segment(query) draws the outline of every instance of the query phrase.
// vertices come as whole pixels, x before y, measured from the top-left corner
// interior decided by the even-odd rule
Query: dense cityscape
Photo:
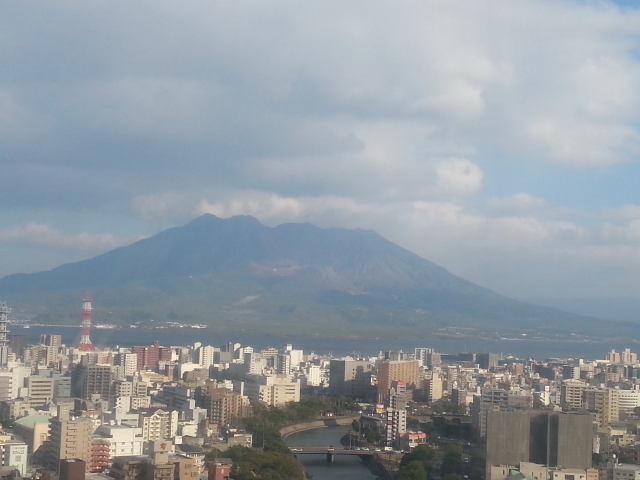
[[[640,419],[640,364],[636,353],[609,351],[600,360],[572,359],[521,360],[488,352],[444,354],[427,347],[408,352],[386,351],[370,357],[354,356],[336,358],[295,349],[292,344],[260,350],[234,342],[216,347],[199,341],[192,345],[141,345],[130,348],[98,349],[91,343],[92,302],[88,295],[82,302],[80,344],[63,345],[61,335],[43,334],[38,345],[28,345],[25,336],[9,334],[10,308],[0,302],[0,398],[2,478],[76,479],[81,478],[127,480],[160,479],[299,478],[311,476],[298,460],[319,455],[329,463],[342,456],[355,456],[380,478],[470,480],[624,480],[640,478],[640,444],[636,441]],[[331,427],[346,430],[335,445],[289,445],[287,437],[298,432]]]

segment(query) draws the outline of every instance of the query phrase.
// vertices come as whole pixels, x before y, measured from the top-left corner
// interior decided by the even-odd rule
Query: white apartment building
[[[207,368],[214,364],[214,359],[215,347],[211,346],[201,346],[196,350],[198,359],[198,364],[203,367]]]
[[[293,381],[286,375],[247,375],[244,388],[244,392],[250,401],[259,401],[271,406],[284,406],[290,402],[300,402],[300,379]]]
[[[94,438],[100,439],[108,441],[110,448],[110,458],[122,456],[135,456],[143,454],[143,439],[142,428],[138,427],[101,425],[103,426],[98,427],[94,434]]]
[[[137,370],[137,354],[133,353],[120,353],[116,358],[117,362],[116,364],[124,367],[124,376],[133,376]]]
[[[310,386],[320,386],[322,381],[321,374],[321,370],[320,366],[316,365],[312,365],[307,367],[306,371],[307,385]]]
[[[140,413],[140,424],[144,441],[153,441],[173,438],[177,434],[178,426],[179,412],[174,410],[170,411],[159,409],[151,409]]]
[[[640,390],[619,390],[619,413],[633,413],[633,409],[640,406]]]

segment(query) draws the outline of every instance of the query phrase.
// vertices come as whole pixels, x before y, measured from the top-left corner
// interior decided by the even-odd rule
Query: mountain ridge
[[[224,219],[204,214],[181,227],[170,228],[153,236],[82,261],[63,265],[46,272],[10,275],[0,279],[0,295],[12,297],[22,307],[39,303],[41,311],[66,311],[65,316],[73,315],[71,295],[90,289],[105,300],[96,312],[115,312],[126,321],[134,310],[143,318],[162,320],[170,317],[181,321],[217,324],[294,326],[312,331],[323,330],[313,322],[334,324],[337,328],[388,327],[396,326],[423,332],[458,326],[487,332],[500,327],[520,329],[535,321],[542,327],[577,321],[591,323],[594,319],[511,299],[454,275],[442,267],[387,240],[372,230],[335,228],[324,229],[310,224],[287,223],[268,228],[253,217],[241,216]],[[67,307],[60,306],[56,296],[69,298]],[[137,303],[130,298],[137,291]],[[248,297],[256,298],[249,302],[241,302]]]

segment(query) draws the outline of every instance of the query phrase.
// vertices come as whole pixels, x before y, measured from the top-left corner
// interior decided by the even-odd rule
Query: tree
[[[460,475],[452,474],[447,474],[442,477],[442,480],[462,480],[462,477],[458,476]]]
[[[427,445],[419,445],[414,448],[412,452],[404,455],[401,461],[401,466],[410,464],[412,462],[416,461],[421,462],[427,471],[431,468],[431,462],[435,455],[435,451]]]
[[[395,480],[427,480],[427,473],[422,462],[417,461],[413,461],[407,465],[401,467],[395,477]]]
[[[351,426],[354,431],[357,432],[359,431],[359,422],[357,420],[353,420]]]
[[[461,475],[463,471],[462,450],[462,446],[456,442],[451,442],[445,447],[441,470],[441,474],[444,478],[447,474]]]

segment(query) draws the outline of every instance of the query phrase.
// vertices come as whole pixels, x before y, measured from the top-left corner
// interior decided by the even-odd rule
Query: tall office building
[[[329,395],[344,396],[366,400],[371,398],[373,389],[371,385],[371,378],[373,366],[370,362],[357,360],[332,360],[330,362]]]
[[[584,413],[570,413],[531,410],[527,411],[489,411],[487,417],[487,480],[491,480],[490,475],[491,466],[504,465],[516,466],[521,462],[529,462],[554,467],[585,469],[591,468],[592,462],[593,441],[596,431],[591,415]]]

